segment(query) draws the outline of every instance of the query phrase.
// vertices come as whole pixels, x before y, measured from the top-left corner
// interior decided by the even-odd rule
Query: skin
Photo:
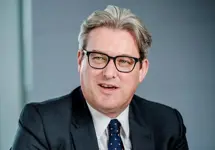
[[[88,103],[95,109],[111,118],[117,117],[130,103],[135,92],[138,86],[144,79],[147,73],[149,64],[148,59],[143,59],[142,64],[138,62],[132,72],[128,73],[124,73],[117,71],[117,70],[112,59],[107,66],[103,69],[94,69],[89,66],[87,56],[83,54],[80,49],[78,52],[78,70],[80,74],[80,82],[83,94]],[[108,54],[110,56],[126,55],[131,56],[138,58],[140,57],[137,45],[133,36],[127,30],[112,29],[104,27],[100,27],[95,29],[94,29],[89,33],[87,47],[86,45],[86,50],[90,51],[95,50]],[[117,86],[118,88],[114,90],[108,90],[104,89],[99,86],[100,83],[105,84],[109,84]]]

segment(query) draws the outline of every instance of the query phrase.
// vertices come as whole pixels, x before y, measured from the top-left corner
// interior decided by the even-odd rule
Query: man
[[[147,51],[151,44],[151,36],[137,17],[128,10],[113,6],[109,6],[103,11],[96,11],[89,16],[82,24],[79,36],[78,69],[80,76],[80,86],[67,95],[54,99],[40,103],[32,103],[25,106],[19,120],[19,127],[12,149],[13,150],[94,150],[98,149],[103,150],[131,150],[188,150],[186,135],[186,130],[180,113],[175,109],[153,102],[148,101],[134,94],[138,86],[144,79],[147,73],[149,64],[147,57]]]

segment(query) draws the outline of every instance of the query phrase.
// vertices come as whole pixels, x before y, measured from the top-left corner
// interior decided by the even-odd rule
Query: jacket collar
[[[135,150],[143,150],[141,149],[148,150],[154,150],[154,142],[152,130],[149,127],[144,119],[144,115],[145,115],[142,110],[144,110],[144,106],[143,108],[141,104],[138,103],[141,101],[143,101],[144,100],[137,97],[135,95],[132,100],[130,105],[129,114],[130,138],[132,145],[132,149]]]
[[[81,91],[81,88],[79,87],[72,92],[72,115],[71,135],[74,143],[75,149],[80,150],[92,149],[93,150],[99,149],[98,146],[97,140],[93,123],[91,115],[85,100]]]

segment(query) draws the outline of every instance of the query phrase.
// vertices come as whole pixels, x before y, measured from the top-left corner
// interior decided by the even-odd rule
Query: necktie
[[[120,135],[120,129],[121,125],[119,121],[116,119],[112,119],[109,124],[108,126],[109,134],[108,149],[109,150],[123,150],[124,148],[123,149],[123,145]]]

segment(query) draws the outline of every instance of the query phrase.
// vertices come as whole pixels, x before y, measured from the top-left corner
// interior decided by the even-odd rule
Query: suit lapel
[[[88,108],[85,100],[83,96],[80,88],[78,88],[74,90],[72,94],[72,119],[71,130],[71,134],[74,144],[75,149],[80,150],[92,149],[93,150],[99,149],[98,146],[96,135],[92,119],[90,112]]]
[[[154,150],[154,143],[153,136],[152,132],[146,124],[144,120],[143,119],[143,115],[140,114],[140,108],[138,105],[136,102],[135,97],[130,104],[129,115],[129,119],[130,133],[130,137],[132,145],[132,149],[135,150]],[[141,108],[141,109],[145,109],[143,108]]]

